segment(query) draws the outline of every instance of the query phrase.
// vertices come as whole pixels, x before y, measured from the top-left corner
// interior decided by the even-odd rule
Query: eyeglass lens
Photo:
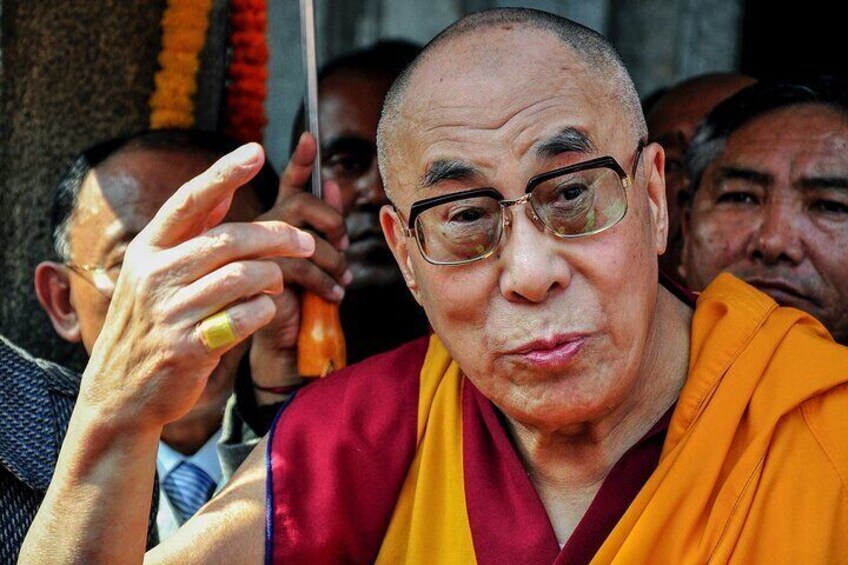
[[[597,167],[564,174],[547,179],[534,187],[529,200],[533,210],[547,228],[560,237],[577,237],[596,233],[618,222],[626,212],[626,195],[619,174],[609,167]],[[492,196],[478,196],[437,205],[421,212],[415,222],[416,235],[423,253],[430,260],[437,263],[462,263],[485,256],[497,246],[502,235],[504,206]]]

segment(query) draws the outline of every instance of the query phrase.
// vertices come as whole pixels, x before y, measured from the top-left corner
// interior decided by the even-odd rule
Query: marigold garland
[[[224,109],[226,123],[225,132],[242,141],[262,141],[262,133],[267,121],[264,105],[267,94],[267,63],[269,58],[266,34],[267,24],[267,0],[232,0],[230,6],[230,43],[231,55],[226,75],[227,81]]]
[[[191,127],[194,123],[194,96],[197,90],[197,77],[199,70],[199,57],[205,43],[212,4],[212,0],[168,0],[161,22],[162,34],[162,47],[158,60],[160,68],[154,79],[155,89],[149,100],[151,109],[150,126],[154,129],[172,127]]]

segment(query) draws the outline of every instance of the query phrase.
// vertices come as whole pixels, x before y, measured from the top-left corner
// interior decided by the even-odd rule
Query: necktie
[[[196,513],[198,509],[210,499],[216,488],[216,483],[204,470],[188,461],[183,461],[172,470],[163,481],[162,487],[168,497],[181,525]]]

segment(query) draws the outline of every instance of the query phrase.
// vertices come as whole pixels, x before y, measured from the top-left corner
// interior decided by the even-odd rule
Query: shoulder
[[[55,364],[36,359],[0,336],[0,463],[19,479],[38,490],[46,490],[73,407],[78,389],[79,379],[74,373]]]
[[[364,445],[414,444],[419,395],[420,374],[428,349],[429,339],[423,338],[408,343],[393,351],[372,357],[310,384],[296,394],[279,412],[269,434],[269,453],[309,453],[312,458],[321,450],[328,454],[337,449],[359,449]]]
[[[429,338],[420,338],[389,352],[371,357],[334,373],[309,385],[298,393],[291,405],[286,411],[320,408],[322,413],[368,407],[375,408],[383,403],[404,404],[411,400],[417,406],[419,378],[429,344]]]
[[[75,397],[78,393],[80,378],[76,373],[55,363],[33,357],[27,352],[0,336],[0,382],[3,390],[10,394],[23,395],[32,394],[45,390],[50,390],[64,396]]]
[[[848,423],[846,423],[846,414],[848,414],[848,382],[813,397],[801,406],[801,412],[804,422],[835,473],[841,482],[843,492],[848,504]]]

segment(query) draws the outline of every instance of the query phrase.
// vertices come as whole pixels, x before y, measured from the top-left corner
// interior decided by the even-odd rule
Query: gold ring
[[[200,338],[207,350],[211,352],[234,343],[237,339],[232,320],[227,310],[224,310],[204,319],[199,325]]]

